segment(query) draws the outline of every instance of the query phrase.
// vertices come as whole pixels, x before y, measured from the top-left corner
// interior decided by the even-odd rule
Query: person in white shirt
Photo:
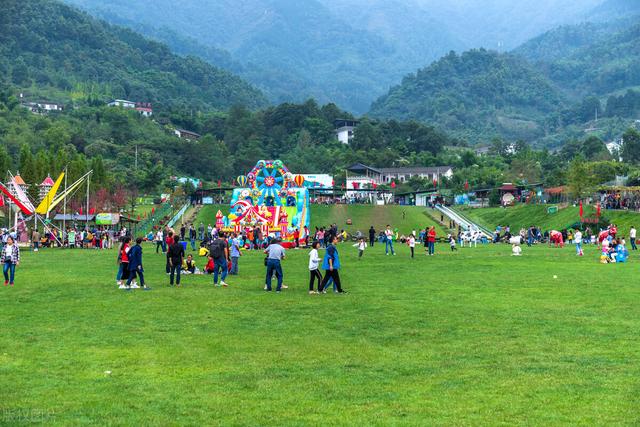
[[[637,250],[636,241],[636,234],[637,232],[634,226],[631,226],[629,233],[630,242],[632,250]]]
[[[312,249],[309,254],[309,265],[308,265],[310,273],[309,294],[315,294],[318,292],[314,291],[314,282],[316,278],[318,281],[318,288],[322,281],[322,276],[319,270],[319,263],[320,259],[318,253],[319,242],[314,241],[312,245]]]
[[[413,232],[409,237],[407,243],[410,249],[412,260],[414,257],[415,247],[416,243],[415,232]]]
[[[582,243],[583,236],[580,230],[576,230],[575,234],[574,235],[574,242],[576,246],[576,255],[581,256],[583,256]]]
[[[360,238],[359,242],[353,245],[353,246],[358,248],[359,252],[359,256],[358,257],[359,259],[363,257],[364,251],[367,246],[367,244],[364,238],[365,237],[360,237]]]
[[[391,254],[395,256],[395,252],[393,247],[393,243],[394,233],[391,229],[390,225],[387,225],[385,232],[385,251],[386,255],[389,255],[389,249],[391,250]]]

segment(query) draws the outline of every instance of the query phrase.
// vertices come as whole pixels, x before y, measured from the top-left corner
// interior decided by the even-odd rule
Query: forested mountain
[[[177,52],[197,53],[193,41],[206,48],[221,49],[231,54],[231,64],[222,56],[203,49],[200,56],[215,65],[225,67],[255,84],[275,103],[290,101],[300,102],[312,97],[322,103],[333,102],[356,114],[367,111],[371,102],[407,74],[434,61],[451,50],[460,51],[471,48],[483,47],[507,51],[528,39],[560,24],[574,22],[603,0],[541,0],[534,2],[527,0],[249,0],[156,0],[152,2],[144,0],[63,0],[79,6],[111,22],[122,24],[169,44]]]
[[[171,108],[180,105],[187,105],[194,110],[205,109],[226,109],[235,104],[241,104],[253,108],[264,106],[267,101],[259,91],[239,78],[196,57],[181,57],[174,54],[164,45],[147,39],[127,29],[111,26],[73,8],[56,1],[44,0],[4,0],[0,9],[0,77],[29,92],[54,93],[104,100],[113,97],[153,103],[157,107]]]
[[[474,143],[481,137],[489,139],[499,135],[512,138],[532,139],[544,135],[543,121],[545,116],[564,104],[563,96],[549,81],[524,60],[511,54],[503,54],[481,49],[464,52],[460,56],[452,52],[430,66],[404,78],[401,85],[392,88],[389,93],[374,103],[370,113],[373,117],[393,118],[402,120],[413,119],[438,125],[457,136],[469,138]]]
[[[527,43],[515,51],[535,62],[537,67],[570,95],[577,97],[589,95],[603,96],[640,85],[640,15],[625,19],[603,24],[586,24],[579,26],[565,27],[547,33]]]
[[[585,19],[589,21],[598,22],[612,21],[624,17],[640,14],[640,0],[606,0],[595,7],[586,14]]]

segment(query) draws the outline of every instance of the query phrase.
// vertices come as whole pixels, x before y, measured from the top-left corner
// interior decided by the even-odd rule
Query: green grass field
[[[551,214],[547,213],[548,205],[518,205],[513,207],[503,208],[484,208],[480,209],[466,208],[456,208],[473,221],[493,231],[497,225],[505,226],[509,225],[512,231],[527,228],[532,225],[540,226],[542,230],[561,229],[567,228],[579,221],[579,207],[568,207],[560,210],[556,213]],[[633,224],[636,228],[640,227],[640,213],[631,211],[624,211],[602,210],[602,216],[618,225],[621,235],[628,236],[629,229]],[[585,216],[595,215],[595,208],[586,205],[584,211]]]
[[[378,232],[384,229],[388,223],[394,228],[398,228],[400,233],[408,234],[413,230],[419,230],[432,225],[436,226],[439,235],[443,235],[447,232],[429,215],[424,207],[390,205],[388,206],[354,205],[312,205],[311,228],[326,226],[336,223],[339,230],[344,229],[351,234],[359,230],[365,234],[372,224]],[[195,222],[215,225],[215,214],[220,210],[226,215],[230,211],[228,206],[212,205],[202,207]],[[347,225],[346,219],[352,219],[352,225]]]
[[[181,289],[169,288],[162,255],[155,255],[150,244],[143,249],[147,280],[154,290],[125,292],[115,289],[115,252],[48,250],[35,254],[24,251],[15,288],[0,287],[0,391],[0,425],[35,423],[50,425],[472,425],[638,425],[640,379],[640,315],[637,254],[627,264],[603,265],[597,263],[597,248],[587,248],[585,258],[575,257],[573,249],[524,248],[524,257],[511,257],[509,245],[465,248],[451,255],[446,245],[437,245],[437,256],[409,259],[407,247],[398,247],[398,257],[385,257],[381,246],[370,248],[359,262],[354,247],[340,246],[344,266],[341,272],[347,295],[307,295],[307,251],[291,251],[284,263],[285,281],[291,288],[280,294],[264,292],[263,256],[255,253],[242,257],[239,277],[231,278],[229,289],[213,288],[211,276],[186,276]]]

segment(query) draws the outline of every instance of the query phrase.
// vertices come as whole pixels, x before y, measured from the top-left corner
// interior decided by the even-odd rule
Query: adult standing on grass
[[[574,240],[576,247],[576,254],[579,256],[583,256],[583,252],[582,248],[583,238],[582,234],[580,230],[576,229],[574,236]]]
[[[9,236],[6,241],[6,243],[3,247],[0,257],[0,262],[3,266],[3,273],[5,280],[4,285],[14,286],[15,271],[17,266],[20,264],[20,251],[13,237]]]
[[[129,259],[128,255],[130,248],[129,246],[131,239],[130,237],[124,237],[120,246],[117,259],[117,262],[119,266],[118,272],[116,277],[117,283],[120,289],[124,289],[126,287],[122,282],[128,280],[129,274]]]
[[[230,241],[229,247],[230,245],[231,268],[230,275],[238,275],[239,261],[239,257],[242,255],[240,249],[240,243],[238,235],[237,236],[234,232]]]
[[[395,256],[396,255],[394,250],[393,243],[394,233],[389,224],[386,226],[385,235],[385,252],[388,257],[390,249],[391,254]]]
[[[319,260],[318,249],[320,245],[316,240],[312,244],[312,249],[309,254],[309,263],[308,267],[310,272],[309,294],[315,294],[314,287],[314,283],[317,278],[318,288],[319,289],[323,279],[321,274],[319,270]]]
[[[32,233],[32,239],[33,251],[38,253],[40,241],[40,234],[36,228],[35,227]]]
[[[266,291],[269,292],[272,290],[272,277],[275,272],[277,279],[277,285],[276,292],[280,292],[282,288],[283,278],[283,272],[281,262],[285,257],[285,249],[280,245],[280,241],[275,238],[263,253],[267,254],[266,265],[267,269],[266,274]]]
[[[164,254],[164,250],[163,243],[164,238],[162,230],[159,229],[156,233],[155,236],[154,240],[156,244],[156,253],[157,255],[161,249]]]
[[[214,261],[214,269],[213,278],[214,286],[221,286],[226,287],[229,285],[225,282],[228,272],[229,251],[227,243],[224,239],[224,233],[220,232],[215,240],[213,240],[209,248],[210,254]],[[217,283],[220,276],[220,284]]]
[[[166,254],[166,273],[170,275],[170,267],[168,249],[172,246],[174,242],[174,238],[173,233],[172,231],[169,231],[165,240]]]
[[[192,224],[190,224],[189,227],[189,237],[192,250],[193,251],[197,250],[196,249],[196,244],[195,246],[196,240],[196,231]]]
[[[376,235],[376,231],[372,224],[369,230],[369,246],[372,247],[374,246]]]
[[[632,250],[637,250],[636,241],[637,230],[636,230],[634,226],[631,226],[629,233],[630,241],[631,246]]]
[[[150,288],[146,286],[143,273],[144,271],[142,261],[142,249],[141,244],[143,240],[140,236],[136,240],[136,245],[132,247],[129,251],[129,277],[127,281],[126,288],[127,290],[131,289],[131,283],[133,279],[137,276],[139,277],[140,286],[145,290],[150,290]]]
[[[167,254],[170,266],[170,286],[173,286],[174,282],[174,276],[177,275],[176,280],[176,286],[180,286],[181,278],[181,272],[182,266],[184,259],[184,248],[180,241],[178,237],[176,237],[173,244],[169,247],[168,254]]]
[[[436,234],[435,227],[431,226],[428,231],[426,236],[427,242],[428,255],[433,256],[435,252],[435,246]]]
[[[337,242],[337,237],[333,236],[332,240],[328,246],[324,256],[322,268],[325,270],[325,276],[319,288],[319,293],[324,293],[324,289],[330,280],[333,280],[338,293],[346,293],[342,288],[339,274],[339,270],[341,266],[340,261],[339,254],[336,246]]]
[[[205,228],[203,223],[202,222],[199,224],[198,231],[198,237],[200,241],[204,240],[205,234]]]

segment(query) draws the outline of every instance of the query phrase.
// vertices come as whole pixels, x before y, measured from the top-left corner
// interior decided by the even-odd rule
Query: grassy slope
[[[570,207],[560,210],[554,214],[547,214],[547,205],[519,205],[507,208],[493,208],[463,209],[462,212],[471,219],[493,230],[497,225],[510,226],[512,230],[516,230],[534,225],[538,226],[545,230],[566,228],[579,221],[579,207]],[[628,235],[628,231],[631,225],[640,226],[640,214],[635,212],[621,211],[609,211],[603,210],[603,216],[619,226],[622,235]],[[594,210],[590,207],[585,207],[585,216],[594,215]]]
[[[382,206],[360,205],[334,205],[330,206],[318,205],[311,205],[311,228],[330,225],[336,223],[339,229],[346,229],[350,234],[359,230],[365,233],[372,224],[378,230],[382,230],[388,223],[394,228],[398,228],[401,234],[407,234],[412,231],[428,226],[435,225],[439,234],[445,233],[444,229],[437,224],[426,212],[425,208],[410,206]],[[226,215],[229,211],[228,206],[216,206],[203,206],[195,223],[201,222],[215,224],[215,215],[219,209]],[[350,226],[345,223],[350,218],[354,224]],[[405,220],[401,219],[403,210],[405,214]]]
[[[0,287],[0,349],[1,418],[9,426],[15,414],[30,414],[47,425],[93,424],[108,425],[232,425],[497,425],[587,425],[638,424],[640,362],[640,310],[636,259],[625,265],[599,265],[595,248],[589,247],[585,258],[576,258],[572,249],[525,248],[523,258],[511,258],[509,245],[491,245],[451,254],[440,244],[437,256],[409,261],[407,247],[400,247],[398,257],[385,257],[380,246],[369,249],[362,261],[356,261],[356,249],[342,245],[343,277],[348,295],[307,296],[307,251],[290,251],[284,266],[289,290],[280,295],[263,293],[262,254],[251,254],[241,259],[241,277],[230,280],[230,289],[212,288],[210,276],[187,276],[183,289],[167,288],[163,257],[145,246],[145,269],[153,291],[127,293],[114,289],[115,253],[95,251],[43,251],[38,254],[24,253],[15,289]]]

